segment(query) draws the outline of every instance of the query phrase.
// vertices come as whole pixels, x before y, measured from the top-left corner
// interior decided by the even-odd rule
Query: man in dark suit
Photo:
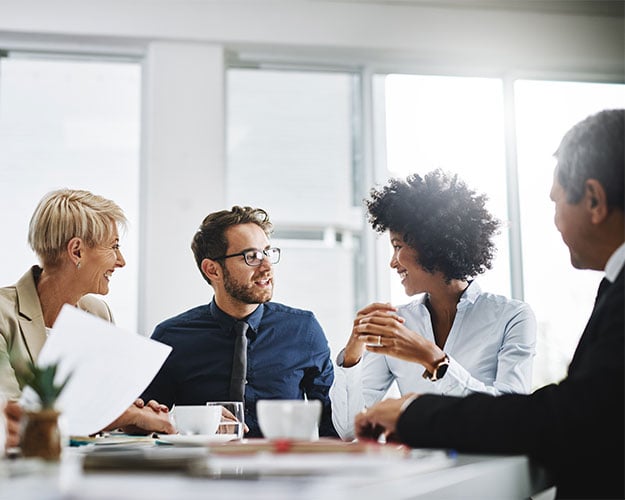
[[[555,224],[570,252],[571,263],[575,268],[605,271],[605,277],[600,286],[592,313],[580,340],[565,379],[559,383],[546,386],[529,395],[505,395],[497,397],[481,394],[460,398],[431,395],[409,395],[401,399],[385,400],[356,416],[356,432],[361,437],[376,437],[381,433],[415,447],[452,448],[463,452],[524,453],[540,463],[553,475],[559,498],[624,498],[624,391],[624,265],[625,260],[624,173],[624,110],[606,110],[591,116],[574,126],[564,137],[556,153],[557,161],[551,196],[555,204]]]

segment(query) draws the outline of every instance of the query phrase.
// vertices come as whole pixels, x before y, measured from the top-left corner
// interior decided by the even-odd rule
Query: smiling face
[[[116,268],[125,267],[125,261],[120,250],[118,233],[116,227],[104,244],[91,247],[87,246],[83,247],[80,261],[81,265],[80,270],[81,279],[85,285],[86,293],[93,293],[102,295],[106,295],[109,291],[109,282]]]
[[[267,258],[263,259],[259,266],[251,267],[245,262],[245,258],[241,255],[222,260],[221,264],[223,271],[223,288],[230,299],[243,304],[261,304],[271,300],[273,293],[273,267]],[[250,249],[261,250],[271,248],[266,234],[259,226],[253,223],[234,225],[225,232],[228,243],[227,255],[236,254]]]
[[[405,243],[401,234],[390,231],[390,240],[394,251],[391,259],[390,266],[398,272],[403,286],[407,295],[412,296],[419,293],[428,292],[431,288],[432,284],[436,281],[435,275],[424,270],[418,263],[418,254],[416,250]]]

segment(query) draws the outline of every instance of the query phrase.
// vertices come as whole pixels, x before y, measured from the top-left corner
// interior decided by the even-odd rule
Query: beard
[[[257,289],[253,283],[241,283],[234,279],[225,266],[223,267],[224,279],[224,287],[227,293],[233,298],[245,304],[261,304],[271,300],[273,292],[273,282],[271,288],[261,289]]]

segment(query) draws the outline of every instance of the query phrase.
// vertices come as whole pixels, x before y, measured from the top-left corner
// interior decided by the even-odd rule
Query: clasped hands
[[[104,430],[110,430],[120,428],[125,432],[131,434],[145,434],[151,432],[167,434],[175,433],[176,431],[169,417],[169,410],[167,406],[154,400],[149,400],[146,404],[142,399],[138,398],[134,402],[126,411]]]
[[[397,314],[397,308],[387,303],[372,303],[359,311],[354,319],[352,331],[344,352],[344,366],[349,367],[358,363],[365,350],[381,354],[385,354],[408,361],[419,363],[430,369],[432,363],[443,356],[444,352],[433,343],[427,340],[421,335],[405,327],[405,319]]]

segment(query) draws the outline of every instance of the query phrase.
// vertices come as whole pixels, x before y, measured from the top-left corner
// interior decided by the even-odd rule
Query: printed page
[[[129,333],[102,319],[71,306],[65,304],[39,356],[38,365],[45,366],[60,361],[57,377],[58,382],[71,372],[71,378],[62,393],[57,404],[68,427],[67,432],[71,435],[88,435],[100,431],[121,415],[145,389],[154,377],[171,351],[171,347],[135,333]]]

